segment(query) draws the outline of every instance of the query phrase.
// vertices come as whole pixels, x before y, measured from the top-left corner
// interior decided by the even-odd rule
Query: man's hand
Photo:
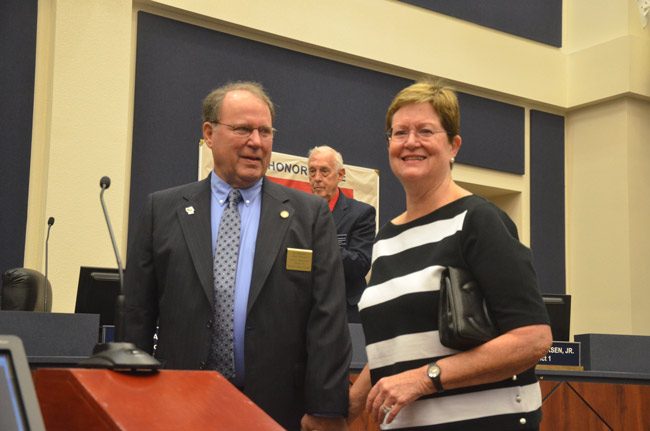
[[[349,400],[349,412],[347,420],[348,425],[355,420],[362,414],[365,407],[366,401],[365,396],[358,395],[351,390]]]
[[[329,418],[331,417],[320,417],[306,414],[302,417],[301,424],[301,431],[347,431],[347,425],[345,419],[341,417]]]

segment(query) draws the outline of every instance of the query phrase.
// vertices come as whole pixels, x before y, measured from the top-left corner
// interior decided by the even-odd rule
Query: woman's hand
[[[404,406],[409,404],[424,395],[430,394],[434,392],[433,385],[426,373],[426,366],[403,372],[402,373],[380,379],[377,384],[373,386],[368,395],[366,403],[366,408],[371,416],[379,423],[391,423]]]

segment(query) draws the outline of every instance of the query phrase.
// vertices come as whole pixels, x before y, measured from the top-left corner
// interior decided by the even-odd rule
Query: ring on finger
[[[392,406],[388,407],[390,406],[383,405],[382,408],[384,414],[386,415],[391,412]]]

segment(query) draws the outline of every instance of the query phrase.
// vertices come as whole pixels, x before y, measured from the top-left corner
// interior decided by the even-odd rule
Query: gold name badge
[[[305,249],[287,248],[287,252],[286,269],[289,270],[301,271],[310,272],[312,269],[312,250]]]

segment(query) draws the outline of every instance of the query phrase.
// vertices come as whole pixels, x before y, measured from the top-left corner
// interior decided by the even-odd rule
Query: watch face
[[[432,363],[428,366],[427,371],[428,377],[430,378],[437,392],[443,392],[443,388],[440,380],[441,370],[439,366],[435,363]]]

